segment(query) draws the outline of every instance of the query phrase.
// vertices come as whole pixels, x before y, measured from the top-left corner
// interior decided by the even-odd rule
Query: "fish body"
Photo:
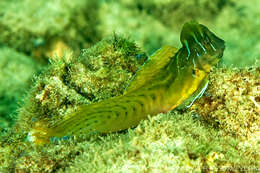
[[[49,142],[51,137],[62,137],[68,135],[74,135],[93,132],[108,133],[118,131],[136,126],[141,120],[146,119],[148,115],[152,116],[160,113],[169,111],[180,105],[186,100],[192,97],[192,102],[203,94],[208,84],[208,75],[212,67],[216,65],[223,54],[224,48],[224,41],[216,36],[204,26],[193,21],[184,24],[181,34],[181,40],[183,47],[178,50],[171,46],[165,46],[154,53],[138,72],[127,88],[122,96],[115,97],[88,105],[81,105],[78,110],[64,117],[65,118],[50,126],[44,126],[43,123],[37,123],[30,133],[32,141],[38,144]]]

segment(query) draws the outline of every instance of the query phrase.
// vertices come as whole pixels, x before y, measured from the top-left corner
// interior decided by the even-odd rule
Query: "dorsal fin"
[[[174,56],[177,52],[177,48],[176,48],[172,46],[165,46],[155,52],[149,59],[139,70],[131,81],[129,85],[126,89],[124,93],[125,94],[133,91],[143,86],[147,83],[151,81],[156,74],[161,71],[163,67],[165,67]]]

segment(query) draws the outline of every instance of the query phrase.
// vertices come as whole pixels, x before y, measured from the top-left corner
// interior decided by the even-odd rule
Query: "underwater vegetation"
[[[260,172],[260,121],[260,78],[259,30],[260,0],[218,0],[214,1],[202,0],[169,0],[165,1],[155,0],[104,0],[94,1],[78,0],[74,1],[62,0],[53,1],[45,0],[0,0],[0,7],[0,173],[15,172],[158,172]],[[28,133],[38,129],[34,127],[52,127],[59,122],[63,122],[79,112],[79,107],[83,106],[83,110],[87,110],[90,105],[104,103],[112,97],[119,98],[137,91],[145,93],[146,80],[153,81],[151,86],[164,82],[161,77],[155,78],[165,64],[169,64],[171,54],[176,54],[177,49],[167,45],[173,45],[179,48],[179,56],[187,56],[188,50],[194,50],[179,41],[180,30],[184,23],[194,19],[207,27],[225,41],[225,53],[216,67],[212,68],[206,78],[202,75],[202,86],[185,84],[190,90],[198,88],[195,93],[176,109],[153,116],[149,115],[137,123],[128,121],[127,126],[133,125],[137,127],[109,134],[72,132],[70,126],[64,133],[73,134],[62,138],[52,137],[50,142],[43,145],[35,145]],[[155,108],[161,106],[141,97],[134,97],[137,102],[132,105],[114,101],[111,105],[122,104],[131,115],[134,110],[141,114],[141,103],[153,103]],[[155,88],[156,97],[170,95],[174,92],[157,93]],[[178,93],[177,95],[187,97],[190,93]],[[196,49],[201,51],[202,47],[195,44]],[[191,70],[195,77],[198,71]],[[156,67],[152,73],[150,67]],[[204,92],[203,97],[197,98]],[[152,64],[159,61],[159,65]],[[83,132],[89,131],[86,127]],[[173,97],[183,101],[179,97]]]
[[[251,68],[253,67],[241,69],[219,68],[215,70],[215,73],[210,74],[209,78],[210,80],[209,86],[214,83],[207,91],[207,95],[199,100],[192,106],[192,110],[194,110],[205,120],[218,127],[228,134],[231,135],[238,136],[244,139],[249,139],[253,135],[260,136],[260,105],[259,107],[260,99],[260,67],[255,68]]]
[[[81,136],[64,141],[59,141],[58,145],[53,143],[39,147],[35,147],[31,142],[23,140],[27,135],[18,129],[0,140],[0,170],[3,172],[17,171],[24,172],[84,172],[88,171],[93,172],[111,172],[138,171],[143,172],[147,171],[158,172],[189,171],[196,171],[200,172],[205,170],[229,172],[230,170],[239,172],[246,170],[253,172],[258,170],[260,157],[259,152],[259,135],[251,135],[251,138],[241,140],[238,135],[229,134],[224,128],[215,127],[203,121],[202,117],[194,111],[182,112],[175,111],[164,114],[160,114],[142,122],[134,129],[129,129],[124,133],[115,133],[104,136],[93,134],[90,136]],[[232,68],[228,73],[223,73],[226,69],[221,69],[216,73],[214,69],[210,76],[220,75],[235,80],[240,78],[238,71],[232,72]],[[252,81],[260,74],[259,70],[252,69],[251,74],[247,80]],[[214,87],[219,87],[224,83],[219,83],[213,79],[208,89],[214,91]],[[252,103],[251,99],[235,106],[240,109],[245,108],[245,106]],[[239,85],[236,82],[227,84],[234,87]],[[228,116],[225,121],[232,122],[232,117]],[[228,87],[227,92],[232,93],[233,89]],[[229,102],[233,102],[233,99],[226,98]],[[242,119],[241,123],[248,120]],[[255,122],[252,118],[250,123]],[[254,112],[255,116],[260,115]],[[230,105],[231,109],[235,105]],[[245,93],[244,96],[250,96]],[[210,94],[215,96],[215,93]],[[197,102],[194,102],[195,107]],[[253,109],[258,108],[254,106]]]
[[[243,67],[254,64],[256,60],[260,61],[259,44],[258,39],[260,35],[257,31],[260,26],[258,20],[260,4],[258,0],[247,1],[223,0],[210,1],[206,0],[191,0],[183,2],[182,0],[169,0],[165,1],[153,0],[121,0],[117,1],[111,0],[89,1],[77,0],[72,3],[68,0],[60,1],[41,0],[36,2],[32,0],[22,0],[18,2],[14,0],[2,0],[0,3],[0,43],[38,59],[55,58],[62,56],[65,51],[73,51],[79,55],[80,49],[87,48],[114,32],[131,36],[144,51],[151,54],[164,45],[172,45],[181,46],[178,41],[180,29],[184,22],[193,19],[197,19],[201,23],[213,29],[220,37],[225,38],[226,44],[226,56],[223,60],[226,65],[232,65]]]
[[[156,19],[162,22],[163,24],[172,28],[177,26],[180,27],[184,21],[191,20],[195,20],[199,19],[201,21],[206,21],[214,19],[217,15],[217,14],[221,12],[223,8],[231,4],[233,2],[229,0],[217,0],[213,1],[201,0],[192,0],[188,1],[174,0],[175,1],[170,0],[166,1],[154,0],[141,0],[127,1],[121,0],[120,3],[125,6],[131,9],[136,9],[152,16]]]
[[[214,68],[209,77],[210,81],[207,94],[192,106],[192,111],[174,111],[158,115],[147,120],[142,120],[136,128],[119,133],[114,133],[103,136],[99,134],[83,134],[63,140],[57,140],[42,146],[36,146],[28,140],[27,135],[37,120],[43,119],[53,124],[63,119],[65,115],[74,112],[79,105],[105,100],[113,96],[118,96],[123,93],[131,78],[143,64],[147,57],[136,45],[133,41],[117,35],[112,36],[100,42],[93,47],[83,51],[79,57],[68,54],[62,59],[53,60],[51,66],[47,69],[37,78],[33,87],[25,100],[24,106],[19,109],[18,121],[12,130],[6,132],[0,140],[0,171],[5,172],[87,172],[102,172],[147,171],[161,172],[184,171],[224,171],[257,170],[259,166],[259,140],[257,130],[247,134],[248,138],[243,138],[243,131],[236,131],[237,124],[255,124],[255,118],[233,120],[236,114],[245,109],[251,111],[250,117],[259,117],[257,104],[259,104],[259,69],[255,67],[245,71],[241,78],[240,70]],[[231,103],[228,108],[234,112],[228,116],[223,121],[214,114],[215,109],[221,109],[225,103]],[[255,103],[250,99],[246,99],[242,102],[237,103],[234,96],[238,93],[234,88],[243,87],[247,86],[246,92],[242,92],[244,98],[252,96]],[[88,85],[94,85],[91,98],[83,88],[87,88]],[[215,99],[218,104],[216,108],[212,110],[211,106],[206,104],[214,104]],[[187,56],[188,49],[184,46],[178,53],[186,52]],[[96,83],[100,80],[91,81],[86,79],[101,79],[103,83]],[[206,115],[202,108],[204,104],[208,110]],[[135,85],[129,85],[129,89],[136,90]],[[234,81],[244,80],[244,85]],[[118,74],[125,74],[121,81]],[[210,118],[213,114],[218,122]],[[136,77],[132,82],[140,80]],[[217,90],[225,85],[225,89]],[[226,102],[218,102],[224,98]],[[73,76],[86,77],[81,79]],[[123,64],[128,70],[124,71]],[[100,84],[103,89],[98,89]],[[194,51],[190,54],[194,57]],[[113,66],[114,72],[109,66]],[[141,75],[145,72],[139,71]],[[196,44],[196,49],[200,47]],[[220,81],[216,76],[220,76]],[[226,92],[229,97],[225,97]],[[247,108],[248,104],[252,108]],[[113,81],[114,77],[118,80]]]

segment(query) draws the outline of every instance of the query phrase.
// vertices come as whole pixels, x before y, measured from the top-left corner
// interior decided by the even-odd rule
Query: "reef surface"
[[[259,34],[260,22],[256,20],[259,15],[260,4],[258,0],[249,1],[219,0],[215,1],[197,0],[186,1],[176,0],[162,1],[154,0],[86,1],[82,0],[70,1],[61,1],[41,0],[36,3],[32,0],[11,1],[3,0],[0,3],[0,141],[0,172],[127,172],[180,172],[187,171],[208,172],[212,171],[233,172],[256,172],[260,170],[260,69]],[[43,146],[36,146],[28,140],[28,132],[37,119],[42,118],[54,122],[66,114],[74,111],[78,105],[87,104],[122,94],[132,77],[142,65],[149,55],[164,45],[172,45],[179,48],[179,33],[184,22],[194,19],[207,26],[225,40],[226,48],[222,63],[210,73],[210,83],[203,97],[195,102],[190,109],[180,109],[143,120],[138,126],[121,132],[104,135],[97,134],[85,135],[54,141]]]

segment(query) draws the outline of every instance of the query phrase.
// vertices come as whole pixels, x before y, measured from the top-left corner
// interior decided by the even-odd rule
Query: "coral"
[[[19,112],[19,117],[18,124],[20,124],[22,128],[30,128],[35,121],[42,120],[46,120],[54,123],[59,119],[63,118],[67,114],[74,111],[79,105],[92,103],[97,101],[122,94],[125,87],[127,86],[128,82],[138,69],[148,57],[136,47],[135,43],[117,35],[111,37],[102,41],[91,48],[82,51],[81,57],[74,57],[70,54],[66,55],[63,59],[52,61],[50,67],[40,76],[36,80],[35,84],[29,93],[25,101],[25,105]]]
[[[0,4],[1,13],[0,18],[0,42],[19,51],[26,53],[28,55],[34,54],[33,55],[39,58],[43,56],[53,56],[50,52],[55,52],[53,49],[67,50],[68,48],[77,51],[83,48],[87,48],[91,44],[99,39],[98,33],[96,32],[95,25],[98,23],[96,9],[99,4],[95,1],[87,1],[77,0],[72,3],[68,0],[49,1],[43,0],[36,1],[32,0],[26,0],[16,1],[2,0]],[[60,47],[55,44],[64,44],[64,47]]]
[[[15,121],[17,113],[16,110],[18,105],[22,103],[22,99],[32,82],[32,78],[36,74],[40,67],[39,65],[28,57],[20,53],[19,53],[12,49],[5,47],[0,47],[0,70],[1,68],[0,78],[0,128],[4,128],[9,127]]]
[[[260,96],[260,68],[259,67],[255,68],[237,69],[220,68],[210,75],[210,87],[208,88],[206,96],[201,99],[193,105],[192,109],[193,109],[198,113],[207,121],[213,124],[229,134],[243,138],[244,137],[249,137],[253,133],[260,132],[260,112],[259,108]]]

